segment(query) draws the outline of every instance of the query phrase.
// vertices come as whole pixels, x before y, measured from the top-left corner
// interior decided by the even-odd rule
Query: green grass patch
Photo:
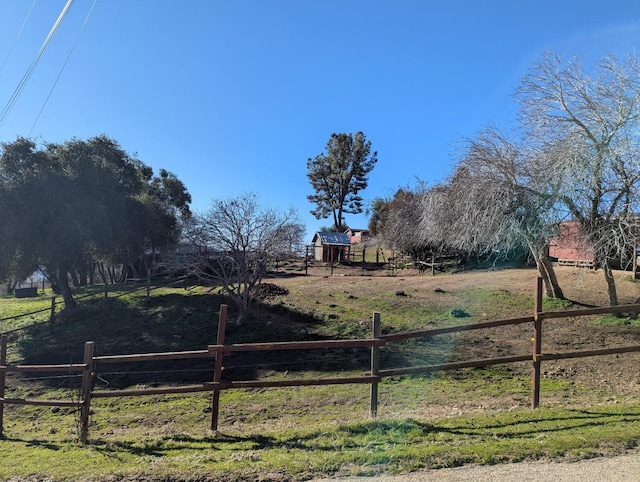
[[[505,290],[491,290],[478,288],[465,291],[462,296],[468,310],[474,314],[478,313],[482,313],[486,316],[492,316],[496,314],[501,314],[505,310],[533,310],[533,296],[518,294]],[[499,313],[495,311],[500,309]]]
[[[593,320],[594,324],[602,326],[636,326],[640,325],[640,319],[633,319],[626,316],[617,316],[614,314],[607,314]]]
[[[214,480],[219,477],[229,481],[245,480],[272,474],[287,480],[304,480],[312,477],[369,475],[458,466],[469,463],[490,464],[555,457],[574,459],[613,454],[637,446],[640,436],[640,405],[621,405],[580,409],[543,409],[473,415],[427,420],[388,417],[340,423],[320,423],[309,429],[305,423],[274,427],[256,419],[255,425],[239,428],[225,427],[217,436],[206,430],[206,416],[188,424],[180,417],[201,412],[206,400],[200,397],[187,397],[183,402],[153,400],[141,406],[115,402],[96,408],[93,434],[88,445],[78,445],[70,433],[52,428],[54,415],[47,413],[41,417],[9,424],[0,443],[3,462],[0,466],[0,478],[45,478],[49,480],[99,480],[106,477],[138,477],[145,480]],[[150,405],[164,413],[167,423],[159,427],[150,427],[147,409]],[[67,421],[71,414],[55,414],[57,421]],[[231,403],[235,398],[226,398],[223,403]]]
[[[9,405],[4,412],[4,436],[0,440],[0,480],[13,478],[60,481],[79,479],[88,481],[124,478],[146,480],[303,480],[324,476],[374,475],[474,463],[487,464],[555,457],[572,459],[613,454],[637,446],[640,439],[640,404],[589,406],[578,399],[571,408],[530,410],[530,366],[517,364],[384,379],[379,385],[378,419],[369,419],[369,385],[341,385],[222,391],[219,434],[211,433],[211,394],[129,397],[92,400],[88,445],[78,444],[78,412],[73,409]],[[447,288],[445,292],[425,283],[415,288],[399,279],[387,284],[364,278],[338,285],[322,278],[303,278],[288,286],[290,292],[256,305],[254,314],[240,326],[233,323],[234,307],[230,304],[226,343],[370,337],[372,311],[381,311],[383,333],[473,323],[482,320],[525,316],[533,311],[533,297],[503,290]],[[133,292],[129,286],[110,287],[108,300],[100,287],[80,290],[81,302],[76,313],[61,313],[53,327],[39,326],[10,335],[10,363],[66,363],[82,361],[84,341],[95,341],[97,355],[202,349],[215,342],[219,305],[229,301],[216,293],[200,289],[158,288],[147,298],[144,289]],[[370,369],[369,349],[344,349],[225,356],[226,379],[287,379],[365,375]],[[98,365],[96,389],[200,383],[211,379],[212,362],[207,360],[196,366],[147,364],[136,367]],[[469,352],[471,336],[467,333],[401,341],[381,347],[381,368],[428,365],[459,359]],[[7,396],[18,398],[77,399],[77,380],[56,375],[24,381],[9,375]],[[567,397],[589,390],[565,378],[542,378],[541,395],[562,404]],[[4,298],[0,300],[0,317],[36,301]],[[566,309],[571,302],[545,299],[545,310]],[[491,338],[500,342],[499,329]],[[453,316],[456,309],[469,316]]]
[[[50,315],[52,292],[49,290],[46,291],[38,290],[39,296],[31,298],[16,298],[12,295],[0,295],[0,332],[11,330],[37,323],[45,322],[49,319]]]
[[[571,308],[574,304],[572,301],[564,299],[544,297],[543,300],[543,311],[556,311],[563,310]]]

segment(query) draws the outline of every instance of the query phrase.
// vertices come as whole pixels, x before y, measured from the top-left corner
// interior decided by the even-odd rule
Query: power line
[[[35,5],[37,0],[33,0],[32,4],[29,10],[26,15],[24,20],[10,48],[0,69],[0,74],[1,74],[17,42],[28,20]]]
[[[63,71],[67,64],[74,50],[85,27],[98,0],[94,0],[94,1],[86,17],[66,58],[42,106],[35,120],[29,133],[29,137],[30,136],[38,121],[61,76]]]
[[[57,19],[49,32],[36,56],[28,68],[9,100],[0,114],[0,126],[2,126],[13,106],[31,77],[44,53],[47,49],[51,41],[55,35],[59,27],[64,19],[74,0],[67,0],[67,2],[63,8]]]

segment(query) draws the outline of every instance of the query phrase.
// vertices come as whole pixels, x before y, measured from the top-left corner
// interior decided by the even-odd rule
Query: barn
[[[559,265],[567,265],[595,268],[595,255],[593,246],[581,236],[580,229],[580,223],[577,221],[564,221],[559,226],[559,236],[551,240],[549,246],[549,254],[550,258],[557,260]]]
[[[314,258],[316,261],[331,262],[336,262],[348,260],[351,245],[349,236],[345,233],[329,232],[316,232],[312,241],[314,248]]]
[[[364,229],[354,229],[349,228],[345,232],[350,239],[351,244],[364,243],[369,237],[369,231]]]

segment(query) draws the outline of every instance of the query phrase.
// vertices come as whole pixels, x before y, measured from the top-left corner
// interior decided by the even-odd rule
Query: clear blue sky
[[[281,209],[296,208],[307,228],[307,238],[331,219],[317,221],[308,213],[313,207],[305,197],[312,192],[306,176],[306,159],[321,154],[332,132],[365,132],[379,158],[363,198],[385,197],[418,178],[433,183],[450,174],[457,142],[464,136],[472,136],[489,122],[507,128],[514,120],[513,91],[531,63],[546,49],[567,57],[578,53],[588,61],[613,53],[620,56],[640,52],[640,3],[636,0],[464,0],[95,0],[76,0],[0,127],[0,142],[12,142],[18,135],[51,142],[107,134],[156,170],[164,167],[179,176],[192,194],[194,211],[205,211],[212,199],[254,191],[265,205]],[[5,108],[67,1],[63,0],[0,0],[0,110]],[[346,215],[347,224],[355,228],[366,228],[367,216]]]

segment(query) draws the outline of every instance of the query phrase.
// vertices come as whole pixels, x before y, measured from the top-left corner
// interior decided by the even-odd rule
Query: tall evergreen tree
[[[363,199],[358,193],[368,186],[368,175],[377,162],[377,152],[371,153],[371,142],[366,140],[365,136],[361,131],[354,135],[345,133],[337,134],[332,134],[326,146],[326,153],[308,159],[307,164],[308,171],[307,176],[315,193],[306,197],[310,202],[315,203],[316,208],[310,212],[318,219],[325,219],[332,215],[335,231],[346,229],[344,213],[358,214],[363,212]]]

